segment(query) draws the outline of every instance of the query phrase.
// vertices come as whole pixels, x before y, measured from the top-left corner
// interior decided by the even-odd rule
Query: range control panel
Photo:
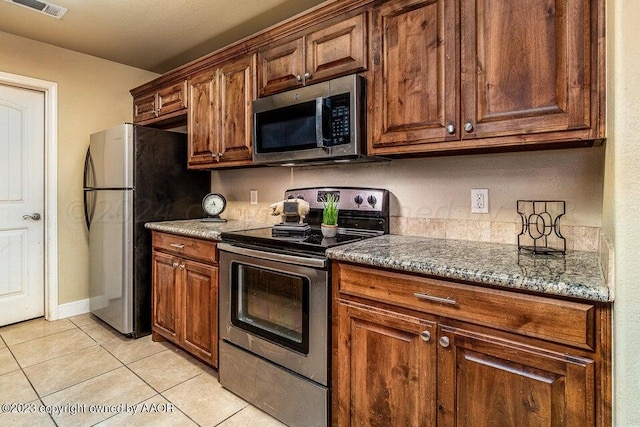
[[[285,199],[291,199],[298,198],[307,201],[310,205],[310,209],[323,209],[323,203],[329,194],[331,194],[338,199],[338,206],[340,210],[346,210],[368,212],[387,212],[389,203],[389,194],[387,190],[381,189],[346,187],[328,187],[326,188],[310,188],[290,189],[285,192]]]

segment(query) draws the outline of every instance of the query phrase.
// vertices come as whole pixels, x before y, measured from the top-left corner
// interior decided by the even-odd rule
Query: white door
[[[0,326],[42,316],[44,315],[44,214],[44,158],[45,100],[44,93],[0,84]]]

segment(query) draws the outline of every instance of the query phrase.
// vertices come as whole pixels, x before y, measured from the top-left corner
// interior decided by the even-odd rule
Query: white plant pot
[[[329,225],[321,224],[321,228],[322,234],[324,237],[328,237],[328,238],[336,236],[338,227],[337,225]]]

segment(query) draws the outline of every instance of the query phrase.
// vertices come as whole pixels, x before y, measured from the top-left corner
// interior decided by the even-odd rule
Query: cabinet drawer
[[[170,253],[185,257],[203,261],[210,264],[217,262],[216,253],[216,242],[164,233],[158,232],[153,232],[152,237],[152,244],[154,250]]]
[[[338,264],[339,268],[335,270],[341,294],[364,298],[383,303],[478,324],[484,326],[588,349],[594,349],[595,308],[593,304],[564,301],[551,298],[520,294],[516,292],[485,288],[400,273],[390,272],[346,264]]]

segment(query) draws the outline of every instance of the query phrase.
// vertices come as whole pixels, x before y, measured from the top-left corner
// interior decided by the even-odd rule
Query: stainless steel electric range
[[[381,189],[333,187],[292,189],[285,192],[285,199],[302,199],[308,202],[310,210],[305,220],[311,229],[262,228],[223,233],[218,247],[220,251],[220,323],[219,380],[224,387],[290,426],[325,426],[329,424],[331,327],[330,298],[330,267],[325,255],[326,248],[389,233],[389,192]],[[323,202],[330,193],[339,199],[338,234],[333,238],[323,237],[320,230]]]

